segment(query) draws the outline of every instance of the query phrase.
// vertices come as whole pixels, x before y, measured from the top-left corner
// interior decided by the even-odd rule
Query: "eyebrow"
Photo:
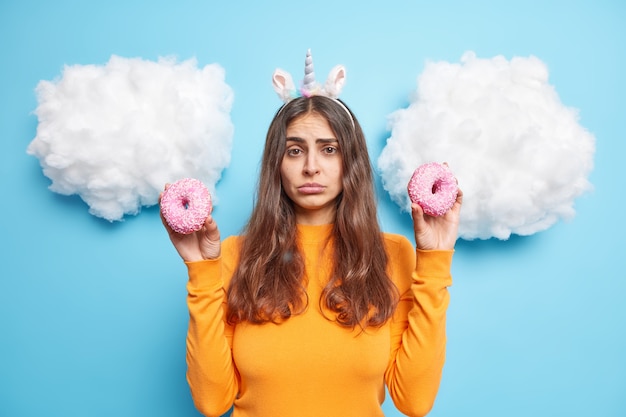
[[[335,138],[319,138],[314,142],[323,144],[330,143],[336,143],[339,141]],[[299,143],[303,143],[306,141],[302,138],[298,137],[287,137],[286,140],[288,142],[290,141]]]

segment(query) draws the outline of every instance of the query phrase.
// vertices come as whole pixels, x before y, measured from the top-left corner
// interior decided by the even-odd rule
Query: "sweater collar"
[[[312,225],[297,224],[298,237],[301,242],[306,243],[311,243],[320,242],[328,239],[332,232],[334,224]]]

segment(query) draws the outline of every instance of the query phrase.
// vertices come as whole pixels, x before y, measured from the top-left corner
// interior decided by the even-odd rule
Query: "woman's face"
[[[342,156],[337,139],[326,119],[315,113],[309,113],[293,120],[288,126],[286,132],[286,148],[281,165],[281,174],[282,186],[286,194],[294,203],[297,224],[322,224],[333,223],[335,219],[336,209],[335,201],[342,191]]]

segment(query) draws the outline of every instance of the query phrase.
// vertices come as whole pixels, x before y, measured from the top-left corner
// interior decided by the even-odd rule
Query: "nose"
[[[311,176],[316,174],[320,172],[319,165],[317,159],[317,154],[316,156],[314,152],[310,152],[306,156],[303,169],[303,173],[308,176]]]

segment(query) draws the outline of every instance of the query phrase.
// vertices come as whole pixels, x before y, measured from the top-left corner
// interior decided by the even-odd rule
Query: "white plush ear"
[[[328,97],[335,99],[339,97],[345,83],[346,76],[346,72],[345,68],[341,65],[337,65],[331,70],[327,79],[325,85],[324,89]]]
[[[274,89],[280,98],[285,103],[289,101],[294,97],[295,91],[295,85],[290,74],[282,69],[275,69],[272,79]]]

